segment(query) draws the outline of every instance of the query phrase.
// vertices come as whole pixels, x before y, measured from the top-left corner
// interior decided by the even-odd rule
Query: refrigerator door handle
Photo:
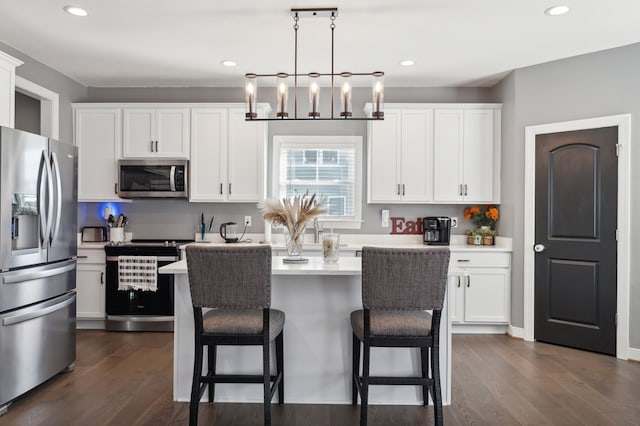
[[[54,240],[56,240],[59,231],[61,219],[62,205],[62,185],[60,172],[60,168],[56,153],[52,151],[51,156],[51,161],[53,168],[54,173],[52,177],[55,176],[56,189],[55,194],[56,201],[55,224],[51,229],[50,244],[52,245]],[[53,218],[51,218],[51,219],[53,223]]]
[[[24,309],[19,310],[16,312],[5,316],[2,320],[2,325],[5,326],[17,324],[23,322],[39,317],[43,316],[61,309],[76,301],[76,297],[75,293],[70,293],[50,300],[46,302]]]
[[[44,247],[45,242],[49,237],[50,229],[51,225],[50,214],[53,208],[53,200],[52,196],[53,190],[53,185],[51,179],[51,167],[48,158],[47,151],[43,150],[42,153],[40,169],[40,181],[38,185],[38,192],[37,196],[38,200],[41,230],[40,234],[41,238],[41,243]],[[45,196],[49,205],[45,206]],[[46,183],[46,190],[42,189]]]
[[[14,284],[53,276],[62,274],[71,271],[76,268],[75,261],[71,261],[65,265],[51,269],[34,272],[25,271],[11,273],[4,276],[2,280],[3,284]]]

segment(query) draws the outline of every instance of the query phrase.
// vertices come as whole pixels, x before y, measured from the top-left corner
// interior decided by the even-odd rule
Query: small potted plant
[[[493,205],[489,205],[485,206],[484,211],[478,206],[474,205],[465,209],[464,213],[465,219],[475,224],[477,228],[465,230],[468,244],[476,244],[475,236],[480,236],[481,240],[481,244],[487,245],[491,245],[495,244],[495,240],[496,232],[493,228],[499,217],[499,209]]]

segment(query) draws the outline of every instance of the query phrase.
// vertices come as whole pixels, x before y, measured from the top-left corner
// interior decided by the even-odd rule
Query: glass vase
[[[298,231],[290,232],[288,228],[284,229],[285,244],[287,251],[287,260],[298,260],[303,258],[301,256],[303,247],[304,239],[304,228]]]

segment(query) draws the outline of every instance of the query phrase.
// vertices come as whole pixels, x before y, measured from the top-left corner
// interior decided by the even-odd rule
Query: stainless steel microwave
[[[142,160],[118,160],[118,185],[117,192],[119,197],[124,198],[188,198],[188,160],[164,159],[144,159]]]

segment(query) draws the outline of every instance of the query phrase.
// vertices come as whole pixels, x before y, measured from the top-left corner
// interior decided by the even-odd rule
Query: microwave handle
[[[170,188],[171,192],[175,192],[176,191],[175,178],[176,166],[171,166],[170,175]]]

